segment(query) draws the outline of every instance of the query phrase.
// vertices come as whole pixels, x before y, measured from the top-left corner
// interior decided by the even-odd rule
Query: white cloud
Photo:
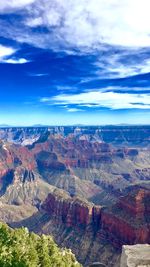
[[[56,34],[58,39],[64,42],[65,45],[75,46],[80,48],[83,47],[87,47],[92,50],[98,48],[103,43],[111,45],[119,45],[129,47],[150,47],[150,15],[149,17],[150,4],[149,0],[124,0],[120,1],[116,0],[94,0],[90,1],[86,0],[54,0],[50,1],[46,0],[45,1],[37,0],[35,3],[35,9],[31,10],[31,18],[28,18],[27,24],[30,26],[43,25],[49,28],[55,25],[55,30],[54,34]]]
[[[10,59],[12,58],[8,59],[3,59],[3,61],[1,62],[12,64],[24,64],[29,62],[29,61],[23,58],[15,59]]]
[[[116,0],[91,0],[93,1],[85,0],[29,0],[4,0],[0,6],[0,12],[14,11],[19,8],[24,9],[19,13],[22,17],[20,23],[14,21],[10,24],[9,22],[0,21],[0,30],[3,37],[7,38],[11,38],[21,43],[28,43],[34,46],[49,49],[56,51],[64,51],[68,54],[80,53],[84,54],[89,53],[96,53],[98,58],[97,63],[97,67],[103,67],[104,71],[97,72],[97,76],[109,78],[114,77],[125,77],[138,74],[146,73],[150,71],[150,61],[148,57],[139,61],[124,62],[120,59],[125,56],[124,50],[127,56],[131,53],[137,54],[141,53],[141,48],[150,48],[150,15],[149,17],[150,4],[150,0],[124,0],[120,1]],[[119,47],[118,55],[113,53],[105,54],[109,50],[111,46],[115,47]],[[48,30],[44,31],[33,30],[38,26],[44,27]]]
[[[11,55],[15,53],[16,51],[14,48],[8,47],[1,45],[0,46],[0,59]]]
[[[30,27],[35,27],[40,26],[43,22],[41,17],[37,17],[39,18],[27,19],[25,23],[25,24]]]
[[[65,47],[66,49],[72,47],[78,48],[83,51],[90,51],[102,49],[102,44],[114,45],[126,47],[133,47],[137,48],[142,47],[150,47],[150,15],[149,17],[150,4],[150,0],[124,0],[120,1],[116,0],[91,0],[93,1],[85,0],[43,0],[6,0],[1,2],[0,9],[1,13],[7,10],[13,11],[14,8],[24,8],[24,24],[30,28],[41,25],[46,27],[50,30],[49,34],[43,34],[45,46],[50,45],[54,47],[61,45]],[[34,42],[34,40],[38,47],[38,33],[34,33],[34,37],[25,27],[25,31],[20,32],[17,25],[16,32],[11,33],[15,38],[19,39],[17,32],[20,36],[20,41],[27,41],[26,37],[28,33],[32,39],[27,42]]]
[[[41,77],[48,76],[50,74],[46,73],[28,73],[28,76],[35,77]]]
[[[7,47],[2,45],[0,45],[0,63],[16,64],[23,64],[28,62],[29,61],[24,58],[13,58],[13,56],[17,50],[11,47]]]
[[[77,108],[67,108],[67,111],[70,112],[79,112],[84,111],[84,110]]]
[[[66,94],[62,94],[55,96],[52,98],[42,98],[40,102],[58,105],[68,105],[66,106],[73,105],[77,105],[77,108],[82,106],[83,107],[103,107],[111,109],[150,109],[150,94],[137,94],[110,92],[90,91],[92,92],[85,92],[83,93],[70,95]]]
[[[27,5],[31,4],[32,3],[36,1],[34,0],[3,0],[2,2],[1,0],[0,7],[0,13],[4,13],[7,12],[5,13],[12,11],[14,9],[18,9],[23,8]]]
[[[122,53],[114,54],[109,57],[103,56],[99,59],[98,60],[94,65],[98,67],[101,70],[97,70],[96,73],[99,77],[100,78],[122,78],[141,74],[148,73],[150,72],[150,59],[148,58],[143,59],[141,53],[141,59],[138,58],[138,61],[134,51],[133,57],[134,55],[135,59],[130,61],[127,63],[126,64],[123,60],[121,63],[122,58],[131,58],[133,51],[131,51],[127,53]],[[140,52],[139,55],[140,57]]]

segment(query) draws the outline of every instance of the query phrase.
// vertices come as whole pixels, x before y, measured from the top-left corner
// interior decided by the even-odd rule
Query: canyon
[[[87,138],[91,141],[99,141],[107,143],[112,143],[116,145],[119,144],[124,144],[133,146],[138,145],[142,146],[146,146],[150,144],[150,136],[149,138],[150,126],[148,125],[128,125],[126,126],[122,125],[114,126],[116,125],[104,126],[65,126],[35,126],[31,127],[0,127],[0,139],[6,140],[12,142],[19,143],[25,145],[31,144],[39,140],[46,140],[50,134],[56,135],[54,134],[60,134],[64,136],[70,136],[68,135],[79,136],[83,136]]]
[[[107,267],[119,266],[122,246],[127,245],[150,243],[150,150],[149,146],[150,138],[150,126],[139,126],[135,127],[129,126],[85,127],[74,126],[70,127],[41,127],[19,128],[0,128],[0,206],[1,210],[0,215],[0,219],[13,227],[25,226],[37,233],[51,234],[59,245],[66,247],[71,248],[79,261],[85,266],[97,261],[104,263]]]

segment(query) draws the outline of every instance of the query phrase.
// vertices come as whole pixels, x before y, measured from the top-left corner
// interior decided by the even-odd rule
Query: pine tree
[[[65,249],[61,249],[56,245],[51,236],[42,235],[41,237],[33,233],[29,233],[28,228],[22,228],[14,230],[10,228],[5,224],[0,223],[0,267],[81,267],[81,265],[76,261],[75,257],[70,250]]]

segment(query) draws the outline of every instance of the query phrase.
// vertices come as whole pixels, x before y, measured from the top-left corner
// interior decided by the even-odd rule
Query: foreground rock
[[[150,245],[146,244],[142,244],[144,245],[124,246],[123,245],[123,249],[121,259],[121,266],[119,267],[150,267]]]

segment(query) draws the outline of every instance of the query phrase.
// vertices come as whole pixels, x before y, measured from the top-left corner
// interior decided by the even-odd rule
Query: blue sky
[[[5,0],[0,5],[0,124],[23,125],[45,124],[52,125],[91,124],[97,125],[102,124],[150,124],[150,19],[149,13],[150,7],[149,0],[112,0],[108,1],[100,0],[14,0]]]

